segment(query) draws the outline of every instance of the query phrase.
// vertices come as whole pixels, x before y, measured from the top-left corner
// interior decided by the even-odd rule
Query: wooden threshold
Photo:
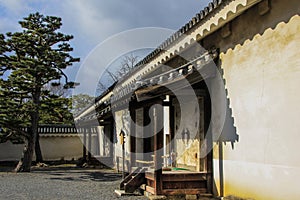
[[[155,194],[154,188],[150,186],[146,186],[146,192],[148,192],[152,194]]]
[[[206,193],[206,189],[163,189],[162,192],[164,195],[180,195],[184,194],[193,195],[202,194]]]

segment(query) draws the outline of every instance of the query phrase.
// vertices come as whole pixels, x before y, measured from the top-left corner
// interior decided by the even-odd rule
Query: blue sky
[[[150,27],[158,27],[177,30],[189,20],[205,6],[211,1],[205,0],[26,0],[0,0],[0,33],[12,32],[20,30],[18,21],[25,17],[30,13],[39,12],[45,15],[53,15],[61,17],[63,21],[61,32],[74,35],[74,39],[71,43],[74,48],[73,55],[81,58],[81,62],[70,68],[67,72],[70,78],[74,80],[78,69],[87,56],[95,47],[106,39],[121,32],[135,28]]]

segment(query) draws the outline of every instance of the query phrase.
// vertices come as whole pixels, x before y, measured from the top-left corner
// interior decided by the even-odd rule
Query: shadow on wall
[[[214,189],[213,193],[217,196],[224,196],[224,176],[223,149],[223,145],[228,143],[232,144],[231,145],[233,151],[235,147],[235,143],[239,142],[239,135],[238,135],[236,127],[234,125],[234,119],[232,114],[232,110],[230,107],[230,100],[226,97],[226,102],[225,106],[226,106],[225,110],[226,112],[225,121],[222,130],[221,134],[219,138],[215,138],[214,142],[216,142],[218,146],[218,157],[219,157],[218,161],[218,165],[219,171],[218,170],[219,176],[219,191],[218,193],[216,183],[214,183]],[[226,91],[226,95],[228,98],[228,92],[226,88],[220,88]],[[223,77],[223,70],[220,70],[220,71]],[[224,86],[225,86],[226,82],[223,78]],[[221,61],[219,59],[219,65],[221,65]]]
[[[231,53],[236,53],[242,47],[247,48],[247,44],[253,40],[261,37],[267,32],[271,31],[284,24],[289,22],[294,16],[299,16],[300,7],[299,6],[299,1],[292,0],[287,3],[284,1],[271,0],[269,1],[262,1],[262,3],[254,6],[229,23],[223,28],[208,36],[201,41],[202,46],[206,49],[209,49],[213,46],[220,49],[220,54],[225,54],[229,51],[233,51]],[[236,128],[234,125],[234,119],[232,115],[232,111],[230,107],[230,100],[227,98],[226,109],[227,111],[225,124],[222,130],[222,133],[219,138],[214,140],[217,144],[214,154],[216,154],[215,158],[215,174],[219,176],[219,191],[217,191],[215,186],[214,194],[220,194],[216,196],[222,196],[227,192],[224,192],[224,162],[223,152],[224,144],[231,144],[232,151],[236,150],[235,144],[241,140],[243,136],[243,133],[239,133],[241,138],[240,139]],[[255,50],[247,49],[250,54],[254,55],[257,53]],[[219,68],[223,69],[222,63],[218,63]],[[227,74],[228,77],[235,78],[240,78],[238,77],[232,77],[231,74]],[[271,51],[276,51],[276,49],[267,49],[272,53]],[[260,12],[262,8],[265,8],[265,12]],[[230,69],[231,65],[227,65],[227,69]],[[243,65],[237,65],[242,69]],[[247,59],[248,59],[246,55],[242,55]],[[223,71],[220,72],[223,76]],[[234,97],[238,99],[238,96]]]
[[[234,148],[234,144],[237,142],[239,142],[239,136],[237,133],[236,127],[234,125],[234,119],[232,115],[232,109],[228,106],[230,105],[230,101],[231,100],[227,99],[226,106],[226,115],[225,122],[223,127],[222,132],[218,140],[218,143],[225,143],[223,144],[230,143],[233,150]],[[227,93],[227,90],[226,91]]]
[[[219,163],[219,176],[220,186],[219,184],[220,191],[219,195],[222,196],[224,196],[224,172],[223,153],[223,144],[230,143],[233,150],[234,148],[234,144],[239,141],[239,136],[236,131],[236,127],[234,125],[234,120],[232,116],[232,112],[231,107],[230,109],[227,102],[226,122],[225,120],[225,122],[223,130],[218,142],[217,143],[218,147]],[[219,192],[215,191],[214,193],[216,194]]]
[[[225,144],[230,143],[233,150],[234,148],[234,144],[239,141],[239,136],[237,132],[237,130],[235,126],[232,110],[230,106],[230,100],[228,97],[228,90],[225,88],[226,84],[226,80],[222,77],[224,77],[224,70],[220,67],[222,66],[222,62],[220,59],[216,61],[217,66],[219,66],[217,70],[219,71],[220,75],[220,77],[216,77],[213,81],[215,86],[214,87],[216,91],[220,90],[220,96],[217,95],[210,98],[216,98],[219,99],[215,104],[210,106],[215,106],[214,109],[217,110],[216,113],[221,116],[215,118],[216,122],[216,129],[212,131],[221,131],[221,133],[214,132],[213,135],[213,142]],[[224,94],[226,97],[225,102],[218,102],[219,100],[222,101],[222,98]],[[224,112],[226,112],[224,122],[220,119],[224,117]],[[212,99],[210,100],[212,104]],[[216,105],[219,104],[221,105]]]

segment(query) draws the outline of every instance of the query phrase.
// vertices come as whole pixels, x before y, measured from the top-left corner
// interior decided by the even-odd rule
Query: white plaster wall
[[[127,110],[123,110],[115,112],[114,118],[115,120],[115,126],[117,139],[117,143],[114,144],[114,155],[115,165],[116,163],[117,157],[122,158],[122,146],[120,143],[120,137],[119,135],[122,129],[125,133],[125,160],[129,161],[130,157],[130,138],[129,134],[130,128],[130,120],[129,111]],[[122,169],[122,159],[119,159],[119,169]],[[125,166],[125,170],[127,170],[126,168]]]
[[[105,141],[104,140],[105,136],[104,131],[104,127],[102,126],[98,126],[97,129],[99,136],[99,155],[101,156],[105,156],[106,154],[106,152],[104,150]]]
[[[41,149],[43,156],[44,160],[59,160],[63,157],[65,160],[76,159],[82,157],[82,143],[79,137],[40,137],[40,141]],[[22,156],[23,146],[25,145],[19,144],[17,145],[10,142],[5,142],[7,143],[1,143],[0,146],[0,160],[3,161],[15,161],[19,160]]]
[[[76,159],[82,157],[82,149],[83,151],[82,143],[79,137],[40,137],[40,143],[42,152],[45,160],[57,160],[63,158],[66,160],[69,160],[73,158]]]
[[[257,199],[299,199],[300,193],[298,186],[300,177],[300,165],[299,154],[300,138],[299,131],[300,97],[299,93],[300,79],[300,15],[296,15],[287,23],[279,23],[274,30],[268,29],[261,35],[256,35],[251,41],[247,40],[243,45],[239,45],[225,53],[221,54],[222,67],[224,71],[224,76],[236,129],[239,139],[232,147],[229,143],[223,147],[224,154],[223,161],[224,195],[232,194],[243,197],[249,197]],[[216,146],[214,153],[214,167],[216,184],[219,190],[219,163]]]

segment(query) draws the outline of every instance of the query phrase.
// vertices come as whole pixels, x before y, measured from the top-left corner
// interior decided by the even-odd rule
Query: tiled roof
[[[128,73],[120,80],[114,86],[111,98],[112,102],[116,102],[122,99],[138,85],[141,76],[144,76],[149,73],[154,69],[162,64],[169,58],[176,54],[186,47],[213,32],[239,15],[252,6],[262,1],[263,0],[213,0],[209,5],[195,15],[192,19],[167,39],[159,46],[136,65],[134,69]],[[99,117],[101,118],[101,111],[100,115],[90,114],[86,117],[90,120]],[[104,114],[107,109],[101,110]],[[142,74],[136,73],[141,71]],[[101,96],[97,99],[101,100]],[[166,52],[165,50],[170,51],[171,52]],[[126,101],[131,100],[127,98]],[[185,37],[187,35],[190,37]],[[169,74],[172,78],[171,74]]]
[[[38,131],[41,137],[66,137],[77,136],[77,130],[75,126],[73,125],[55,124],[47,124],[45,125],[41,125],[38,127]],[[23,128],[23,130],[27,132],[28,130],[28,128]]]

